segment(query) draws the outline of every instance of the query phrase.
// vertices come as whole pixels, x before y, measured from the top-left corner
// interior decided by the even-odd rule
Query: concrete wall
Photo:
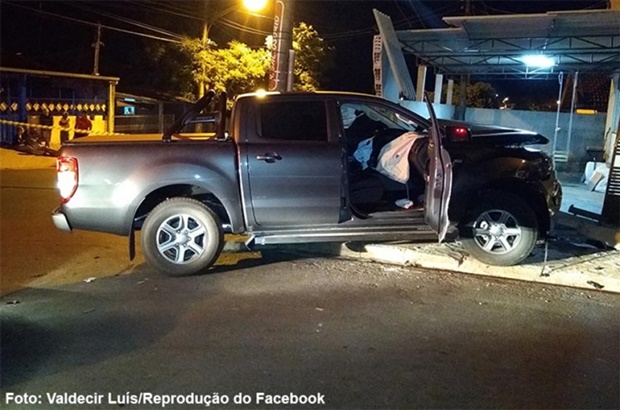
[[[569,151],[569,159],[567,163],[556,162],[556,167],[562,171],[581,172],[587,161],[591,160],[585,147],[604,147],[604,134],[606,114],[585,115],[573,114],[572,132],[570,146],[567,146],[570,117],[570,113],[560,113],[558,125],[559,130],[557,136],[556,151]],[[465,121],[484,124],[490,124],[538,132],[549,139],[551,143],[538,147],[551,155],[556,121],[556,112],[546,112],[511,110],[504,110],[468,108],[466,112]]]
[[[426,102],[414,101],[400,101],[400,105],[412,111],[425,118],[430,118]],[[456,106],[444,104],[433,104],[434,109],[436,114],[438,118],[445,119],[452,119],[454,115],[455,107]]]
[[[552,150],[556,119],[556,113],[531,111],[467,108],[465,118],[467,122],[494,125],[505,127],[522,129],[539,133],[545,136],[550,140],[549,144],[536,147],[550,154]],[[572,131],[569,153],[569,159],[567,163],[558,162],[556,166],[559,170],[569,172],[582,172],[587,161],[591,160],[585,147],[604,147],[604,141],[606,114],[584,115],[574,114],[573,118]],[[561,151],[567,150],[568,133],[570,117],[570,113],[560,113],[557,139],[556,150]],[[410,101],[401,101],[401,105],[426,118],[430,117],[425,103]],[[454,114],[455,106],[443,104],[433,104],[438,118],[452,119]]]

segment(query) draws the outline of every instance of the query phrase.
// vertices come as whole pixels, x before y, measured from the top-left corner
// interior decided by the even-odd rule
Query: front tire
[[[459,229],[462,243],[465,249],[478,260],[489,265],[504,266],[511,266],[519,263],[529,256],[537,241],[538,225],[536,214],[527,202],[514,195],[499,191],[494,191],[485,196],[468,212],[464,222]]]
[[[217,260],[224,243],[223,233],[219,219],[211,210],[197,200],[179,197],[166,200],[154,208],[145,220],[142,231],[142,246],[144,255],[147,262],[161,272],[173,276],[182,276],[200,273],[208,269]]]

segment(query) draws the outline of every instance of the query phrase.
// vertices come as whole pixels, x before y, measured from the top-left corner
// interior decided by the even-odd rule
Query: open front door
[[[440,243],[444,239],[449,226],[448,209],[452,186],[452,164],[448,153],[442,145],[442,132],[439,126],[434,109],[430,101],[428,94],[425,94],[426,101],[431,121],[431,126],[428,132],[429,136],[428,151],[429,164],[426,178],[425,221],[432,229],[438,233]]]

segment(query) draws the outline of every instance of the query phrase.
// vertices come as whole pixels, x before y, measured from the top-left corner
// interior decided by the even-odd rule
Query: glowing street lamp
[[[250,11],[255,12],[259,11],[266,7],[267,3],[267,0],[243,0],[244,7]]]

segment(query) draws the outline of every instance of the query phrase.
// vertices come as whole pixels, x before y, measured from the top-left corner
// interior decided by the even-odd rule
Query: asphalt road
[[[209,275],[171,279],[153,271],[138,260],[130,266],[126,258],[126,240],[105,235],[78,233],[68,235],[53,231],[48,213],[56,202],[47,171],[2,172],[2,286],[4,294],[0,299],[1,337],[0,407],[27,409],[102,408],[163,408],[155,400],[181,400],[230,399],[218,408],[620,408],[620,305],[618,295],[400,267],[300,253],[294,247],[223,257]],[[261,399],[260,393],[325,401],[315,405],[273,405]],[[58,401],[81,398],[93,404],[68,405]],[[168,405],[164,408],[205,408],[205,404]],[[249,404],[234,404],[238,394],[244,395]],[[142,399],[141,405],[122,404],[133,399]],[[6,276],[14,291],[4,292]]]
[[[64,233],[55,228],[51,220],[51,211],[59,205],[59,196],[55,188],[55,170],[51,169],[15,170],[0,170],[0,268],[1,278],[0,294],[6,294],[29,286],[51,284],[70,283],[94,276],[114,274],[132,268],[127,255],[127,241],[121,237],[89,232]]]

